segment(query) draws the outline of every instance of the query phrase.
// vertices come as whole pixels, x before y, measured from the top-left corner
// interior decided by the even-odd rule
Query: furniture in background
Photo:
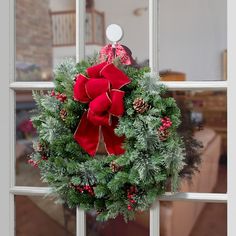
[[[218,168],[219,164],[221,141],[221,137],[213,130],[209,128],[203,128],[205,129],[195,132],[195,138],[200,141],[201,141],[203,145],[203,149],[201,151],[201,156],[202,162],[199,168],[199,172],[196,172],[191,181],[184,179],[181,184],[180,191],[183,192],[203,192],[208,193],[212,192],[217,180]],[[160,228],[161,236],[189,236],[205,204],[205,203],[188,202],[178,201],[171,202],[161,202],[160,213]],[[139,215],[138,214],[136,221],[140,224],[148,229],[149,226],[148,213],[144,213]]]
[[[196,118],[196,114],[202,114],[202,121],[200,126],[204,126],[212,128],[215,131],[220,135],[222,139],[221,146],[221,154],[227,156],[227,97],[225,91],[177,91],[172,95],[176,100],[186,104],[191,112]]]
[[[186,79],[186,75],[185,73],[169,70],[164,70],[159,72],[161,82],[162,81],[185,81]]]

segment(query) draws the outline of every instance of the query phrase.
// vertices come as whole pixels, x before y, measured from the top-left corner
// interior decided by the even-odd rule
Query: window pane
[[[203,146],[198,148],[199,155],[192,151],[197,146],[193,140],[189,139],[187,146],[187,156],[188,164],[184,169],[183,173],[185,177],[182,181],[180,191],[185,192],[227,193],[227,99],[225,91],[176,91],[171,93],[178,103],[182,113],[182,123],[180,130],[181,135],[186,138],[192,137],[199,142]],[[198,166],[199,171],[196,171],[191,181],[187,180],[190,173],[195,162],[196,164],[199,158],[201,162]]]
[[[226,61],[227,39],[227,14],[227,1],[219,1],[211,0],[207,1],[203,0],[180,0],[176,1],[168,0],[160,1],[160,30],[159,34],[160,40],[160,69],[162,73],[168,75],[165,79],[176,80],[180,80],[184,79],[189,80],[221,80],[226,79]],[[179,72],[184,73],[184,77],[177,73]]]
[[[75,1],[54,1],[44,0],[40,1],[28,0],[16,0],[16,17],[15,15],[16,24],[16,81],[38,81],[40,80],[47,81],[52,79],[52,71],[56,64],[66,57],[75,57],[75,14],[74,9]]]
[[[55,204],[50,198],[35,197],[19,196],[15,196],[15,209],[16,223],[15,236],[52,236],[52,235],[59,236],[75,236],[76,229],[75,223],[76,221],[75,210],[69,209],[63,205]]]
[[[148,29],[148,1],[144,0],[121,1],[109,0],[111,1],[101,0],[89,1],[94,3],[87,5],[86,26],[86,55],[90,56],[99,51],[101,47],[105,45],[105,38],[106,38],[104,34],[107,26],[111,24],[117,24],[122,27],[124,32],[124,36],[120,43],[128,47],[132,52],[133,58],[140,64],[144,65],[148,65],[148,57],[149,52],[148,37],[149,32]],[[107,40],[106,43],[110,43]]]
[[[16,170],[16,185],[25,186],[45,186],[47,185],[40,180],[40,174],[38,168],[34,168],[28,164],[29,157],[33,150],[32,144],[32,140],[36,139],[37,135],[35,130],[30,120],[32,114],[31,110],[35,108],[35,103],[33,99],[31,91],[21,91],[16,93],[16,164],[15,162]]]
[[[96,218],[96,213],[92,212],[91,213],[87,213],[86,218],[86,228],[87,236],[121,236],[119,235],[125,236],[129,236],[133,235],[138,236],[148,236],[149,234],[149,210],[148,212],[140,213],[136,215],[136,220],[125,223],[122,217],[118,217],[114,220],[110,220],[106,222],[97,222],[95,218]]]
[[[174,202],[161,202],[161,210],[160,217],[161,226],[160,228],[161,236],[207,236],[211,235],[218,236],[227,236],[227,204],[203,203],[189,202],[177,201]]]
[[[188,137],[193,133],[193,137],[199,141],[204,146],[198,149],[200,156],[193,155],[190,148],[196,147],[194,142],[187,146],[188,156],[188,161],[189,165],[185,167],[183,174],[184,174],[181,185],[180,191],[185,192],[204,192],[223,193],[227,192],[227,114],[226,109],[227,105],[226,96],[226,92],[214,91],[197,91],[193,92],[185,91],[177,91],[169,93],[177,100],[182,112],[182,125],[180,129],[181,135]],[[18,91],[16,94],[16,185],[29,186],[47,186],[40,179],[39,169],[31,167],[27,162],[32,151],[32,139],[36,138],[35,130],[29,120],[30,116],[32,115],[31,110],[36,107],[30,91]],[[197,166],[200,172],[196,171],[191,180],[188,179],[193,163],[198,160],[197,156],[201,160],[201,164]]]

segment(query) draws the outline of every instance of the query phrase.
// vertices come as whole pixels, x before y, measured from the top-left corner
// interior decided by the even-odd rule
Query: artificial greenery
[[[81,73],[86,75],[86,69],[96,62],[89,60],[75,64],[72,60],[68,60],[59,65],[55,73],[55,91],[46,93],[35,91],[33,94],[37,104],[37,110],[32,118],[32,122],[37,129],[38,139],[34,144],[35,151],[31,157],[31,162],[40,169],[43,181],[52,187],[53,192],[70,207],[78,206],[86,210],[97,210],[97,220],[105,221],[122,214],[125,220],[133,219],[136,211],[142,211],[147,210],[157,197],[165,192],[170,182],[172,191],[177,191],[181,172],[185,164],[186,157],[185,145],[177,130],[181,122],[180,117],[180,111],[172,97],[165,97],[166,89],[161,83],[155,83],[147,68],[138,69],[128,66],[116,65],[133,81],[123,88],[125,92],[124,102],[125,106],[125,114],[119,120],[119,124],[115,131],[118,136],[125,135],[124,147],[126,152],[121,156],[98,155],[91,157],[78,145],[73,136],[81,117],[88,105],[80,103],[73,99],[73,87],[76,74]],[[163,141],[158,134],[164,117],[168,117],[173,124],[168,129],[168,137]],[[141,98],[149,105],[147,110],[141,114],[135,111],[133,103],[136,98]],[[62,110],[66,112],[62,118],[60,114]],[[63,95],[62,100],[59,95]]]

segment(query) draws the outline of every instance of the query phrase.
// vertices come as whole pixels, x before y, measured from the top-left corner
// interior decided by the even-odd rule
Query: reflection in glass
[[[38,168],[34,168],[28,164],[29,157],[33,150],[32,146],[32,142],[37,136],[36,131],[32,124],[30,120],[32,114],[31,110],[35,108],[35,103],[32,97],[32,91],[20,91],[16,93],[16,145],[15,149],[16,161],[15,165],[16,169],[16,185],[27,186],[45,186],[47,185],[40,180],[40,174]]]
[[[63,205],[59,204],[55,204],[51,199],[38,197],[16,196],[15,199],[16,228],[16,236],[53,236],[51,235],[60,236],[76,236],[75,221],[75,210],[69,209]]]
[[[227,190],[227,114],[227,99],[225,91],[175,91],[170,94],[176,99],[178,104],[181,109],[182,117],[182,124],[180,128],[180,131],[183,136],[193,133],[193,137],[201,143],[202,147],[198,149],[200,155],[201,163],[198,167],[199,171],[195,172],[190,181],[186,178],[182,180],[180,191],[185,192],[204,192],[208,193],[212,192],[217,193],[225,193]],[[184,167],[184,176],[187,177],[192,172],[190,168],[199,156],[190,151],[188,144],[187,149],[189,166]]]
[[[161,236],[205,236],[209,235],[220,236],[227,236],[227,204],[200,203],[192,202],[174,201],[176,202],[161,202],[161,206],[160,219],[161,226],[160,228]]]
[[[167,0],[163,1],[160,1],[160,13],[159,17],[160,21],[159,37],[160,43],[160,71],[181,72],[186,75],[186,80],[197,80],[201,81],[208,80],[222,80],[226,79],[226,59],[225,55],[227,47],[227,1],[217,1],[212,0],[206,1],[194,1],[192,0],[188,1],[180,0],[178,1]],[[178,81],[178,78],[173,79]]]
[[[95,0],[93,6],[87,9],[88,12],[94,11],[98,13],[92,17],[87,13],[86,29],[86,40],[87,42],[91,40],[91,35],[95,35],[95,43],[86,46],[86,56],[91,56],[95,53],[93,52],[97,52],[101,49],[101,45],[105,43],[103,39],[105,30],[107,26],[114,23],[119,25],[123,28],[124,36],[120,43],[128,47],[132,51],[133,57],[138,63],[144,65],[148,65],[149,52],[148,43],[148,1],[144,0],[121,1],[109,0],[111,1],[101,0]],[[91,21],[92,23],[94,18],[95,24],[91,28]]]
[[[117,219],[106,221],[108,222],[97,222],[96,219],[96,214],[98,214],[94,212],[90,212],[86,214],[86,228],[87,236],[122,236],[129,236],[133,235],[138,236],[148,236],[149,234],[149,212],[140,213],[136,214],[136,218],[135,221],[131,221],[127,223],[120,217],[115,218]]]
[[[70,0],[66,1],[45,0],[41,1],[27,0],[16,0],[16,13],[15,17],[16,27],[15,36],[16,34],[16,64],[15,62],[16,78],[17,81],[41,81],[39,80],[47,81],[52,80],[53,74],[53,68],[66,57],[75,57],[75,1]]]
[[[210,235],[219,236],[227,236],[227,205],[224,204],[189,202],[180,201],[166,202],[161,201],[160,214],[160,236],[206,236]],[[119,217],[114,220],[102,223],[95,220],[96,214],[91,213],[87,213],[86,217],[87,223],[86,229],[87,231],[87,236],[127,236],[133,235],[140,236],[149,235],[149,211],[147,211],[136,215],[136,220],[127,224]]]

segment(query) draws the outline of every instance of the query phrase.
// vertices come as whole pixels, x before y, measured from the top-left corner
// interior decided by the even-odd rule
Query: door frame
[[[0,22],[1,36],[0,52],[1,72],[1,93],[0,106],[2,110],[0,118],[1,134],[1,150],[0,181],[1,186],[0,203],[0,215],[2,220],[1,231],[7,236],[13,236],[15,228],[15,214],[14,195],[42,196],[49,191],[49,188],[25,187],[15,186],[15,102],[15,91],[21,90],[44,89],[49,89],[53,87],[52,82],[14,82],[15,54],[15,39],[14,0],[0,1],[0,15],[2,19]],[[227,0],[227,8],[228,64],[228,80],[215,82],[168,82],[164,83],[171,89],[191,90],[200,89],[220,89],[227,90],[228,126],[228,161],[227,184],[228,190],[226,194],[186,193],[181,193],[173,194],[167,193],[160,197],[150,210],[150,236],[159,236],[159,217],[160,201],[165,200],[173,201],[177,200],[190,201],[218,202],[227,203],[227,222],[228,236],[234,236],[236,233],[236,226],[235,222],[236,216],[236,190],[234,181],[236,178],[236,158],[234,158],[235,150],[235,145],[234,141],[236,132],[236,109],[234,108],[236,99],[236,68],[235,64],[236,54],[236,29],[235,24],[236,0]],[[158,6],[159,0],[149,0],[149,48],[150,65],[153,73],[158,73]],[[85,0],[76,0],[76,6],[77,28],[81,29],[76,31],[77,45],[76,49],[77,61],[84,57],[84,29],[83,20],[85,16]],[[85,212],[77,208],[77,235],[85,236]]]

